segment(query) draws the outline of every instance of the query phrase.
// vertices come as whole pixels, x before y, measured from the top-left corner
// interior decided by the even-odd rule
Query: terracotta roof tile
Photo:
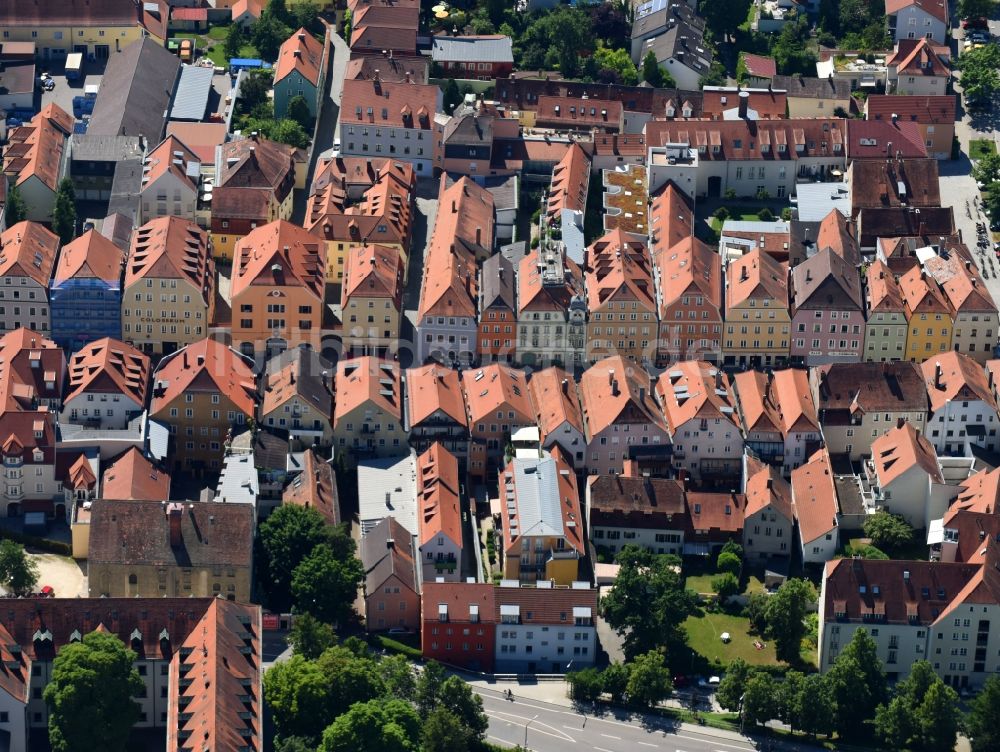
[[[777,87],[769,89],[736,87],[719,87],[705,86],[703,90],[703,117],[715,120],[723,118],[725,112],[738,112],[740,91],[746,92],[748,111],[755,113],[760,120],[785,119],[787,108],[786,93]]]
[[[470,426],[495,415],[498,410],[515,411],[515,424],[533,424],[535,419],[535,412],[523,371],[499,364],[490,364],[478,369],[470,369],[462,372],[462,380]]]
[[[736,401],[728,378],[725,373],[709,363],[691,360],[673,364],[661,373],[656,383],[656,391],[672,436],[689,421],[697,419],[719,419],[738,426],[735,410]]]
[[[74,354],[69,364],[69,381],[65,403],[85,393],[119,393],[133,400],[141,410],[145,407],[148,394],[150,370],[150,358],[130,345],[115,339],[104,338],[86,345]]]
[[[927,358],[920,366],[930,403],[931,412],[935,412],[944,408],[947,402],[958,400],[981,400],[995,411],[997,406],[982,366],[964,354],[954,351],[946,351]]]
[[[275,64],[274,82],[277,83],[294,71],[298,71],[303,78],[318,87],[324,61],[325,51],[325,44],[319,41],[304,28],[299,28],[280,46],[278,58]]]
[[[658,267],[660,291],[660,316],[682,296],[690,294],[703,295],[721,313],[723,307],[722,292],[722,268],[720,255],[705,243],[693,236],[687,236],[675,245],[667,248],[661,245],[653,245],[653,263]]]
[[[816,241],[816,246],[818,250],[829,248],[851,266],[861,266],[861,257],[857,242],[852,233],[851,228],[845,216],[838,209],[832,209],[820,223]]]
[[[532,401],[534,405],[542,443],[565,423],[577,429],[583,435],[585,431],[582,408],[578,389],[572,375],[560,368],[552,366],[533,373],[529,385]]]
[[[200,171],[201,159],[176,136],[169,136],[146,155],[143,166],[142,189],[157,181],[160,177],[169,172],[181,183],[193,190],[198,191],[200,178],[200,172],[195,172],[193,176],[189,174],[189,165]]]
[[[468,424],[459,372],[436,364],[429,364],[422,367],[408,369],[406,373],[407,391],[408,425],[411,429],[432,417],[435,412],[440,411],[461,425]]]
[[[552,266],[559,266],[563,272],[561,278],[546,279],[540,267],[544,266],[541,251],[537,248],[518,262],[517,285],[517,302],[519,315],[525,311],[557,311],[562,313],[567,310],[574,299],[584,299],[584,282],[582,269],[572,260],[563,254],[559,264],[553,259]]]
[[[790,484],[782,476],[779,468],[764,463],[747,454],[747,478],[744,491],[746,502],[744,512],[745,518],[757,513],[769,506],[791,522],[793,518],[792,505],[792,490]]]
[[[929,207],[939,207],[941,203],[938,163],[936,159],[908,159],[889,161],[860,159],[854,161],[849,169],[849,180],[851,184],[851,201],[853,213],[863,207],[888,207],[892,206]]]
[[[536,111],[536,122],[545,123],[544,127],[561,127],[578,130],[582,129],[601,128],[617,130],[621,128],[623,111],[622,103],[614,100],[577,99],[569,99],[562,97],[543,95],[538,97]]]
[[[90,278],[112,282],[117,284],[120,280],[125,259],[123,251],[112,241],[92,228],[81,236],[62,247],[53,276],[53,284],[72,279]]]
[[[171,482],[170,474],[162,471],[137,448],[133,447],[113,461],[102,474],[100,494],[102,498],[114,500],[168,501]]]
[[[357,245],[348,249],[342,293],[342,307],[346,308],[350,296],[370,298],[380,297],[390,300],[397,311],[401,308],[402,302],[404,264],[399,250],[394,247],[379,245]]]
[[[793,509],[798,523],[802,545],[807,544],[823,536],[836,528],[839,508],[832,467],[828,450],[820,449],[807,462],[792,471],[791,480],[793,495]]]
[[[335,424],[359,407],[366,404],[375,405],[388,414],[401,420],[402,414],[402,391],[400,370],[397,363],[368,356],[338,361],[335,385],[335,396],[334,419]]]
[[[214,265],[209,254],[207,232],[192,222],[176,217],[162,217],[150,221],[138,228],[133,237],[126,265],[125,289],[147,278],[187,280],[195,290],[200,291],[205,305],[211,307],[215,293]]]
[[[282,503],[316,509],[321,514],[329,525],[339,525],[341,520],[338,494],[335,475],[330,463],[319,457],[315,450],[310,448],[303,453],[302,470],[285,488],[282,497]]]
[[[261,417],[267,416],[279,409],[289,400],[296,397],[307,403],[323,417],[329,420],[332,413],[333,399],[331,388],[334,366],[312,349],[293,348],[269,360],[263,379],[263,388],[261,408]]]
[[[921,268],[915,267],[899,278],[899,285],[907,311],[907,319],[911,318],[915,314],[942,314],[949,315],[949,308],[946,299],[933,278],[929,278]]]
[[[927,158],[927,152],[919,127],[916,123],[905,121],[890,122],[879,120],[860,120],[852,119],[846,121],[848,139],[847,150],[848,159],[885,159],[898,157],[907,158]]]
[[[32,177],[36,177],[53,192],[57,190],[63,164],[67,138],[73,131],[73,119],[66,112],[54,104],[49,104],[26,125],[11,130],[8,135],[8,142],[3,151],[3,172],[16,178],[13,182],[19,186]]]
[[[343,124],[367,124],[380,127],[430,130],[442,91],[436,86],[428,84],[380,82],[359,80],[344,80],[342,96],[341,117]]]
[[[863,309],[859,274],[856,267],[848,263],[840,256],[827,247],[793,268],[791,276],[791,296],[793,313],[801,308],[812,309]]]
[[[896,51],[886,59],[887,66],[896,68],[897,75],[919,76],[926,77],[950,77],[950,70],[940,58],[937,49],[929,40],[922,38],[918,40],[899,40]]]
[[[897,13],[902,9],[914,6],[924,11],[933,17],[945,23],[948,23],[946,4],[941,0],[886,0],[885,5],[885,9],[886,15],[893,15]]]
[[[422,454],[417,457],[417,472],[416,487],[418,510],[419,536],[422,547],[428,545],[439,535],[444,535],[461,547],[462,543],[462,519],[459,495],[460,488],[457,458],[436,441]]]
[[[905,306],[902,293],[896,280],[889,268],[881,261],[877,259],[868,266],[866,274],[866,293],[867,312],[899,313],[905,315]]]
[[[755,248],[740,258],[729,263],[726,274],[726,307],[731,308],[742,304],[750,299],[776,301],[779,307],[787,309],[788,303],[788,280],[787,267],[759,248]]]
[[[743,52],[741,58],[747,71],[751,76],[763,78],[769,78],[775,76],[777,72],[775,58]]]
[[[620,356],[611,356],[595,363],[583,373],[579,385],[582,406],[586,422],[588,440],[619,420],[630,422],[644,421],[666,432],[668,426],[654,396],[650,376],[639,366],[627,362]]]
[[[29,277],[42,288],[47,288],[55,265],[59,243],[59,237],[40,224],[29,221],[22,221],[10,227],[0,235],[0,277]]]
[[[956,119],[958,99],[956,94],[934,95],[873,95],[868,97],[865,103],[866,117],[875,120],[890,120],[894,116],[904,120],[911,120],[924,125],[953,125]]]
[[[585,274],[588,307],[591,312],[601,310],[611,302],[637,302],[642,310],[655,311],[656,303],[651,262],[644,242],[629,239],[620,228],[609,232],[588,247]]]
[[[182,394],[197,392],[218,392],[246,416],[251,418],[255,413],[256,391],[255,378],[251,367],[241,355],[231,348],[213,339],[203,339],[187,346],[161,360],[154,375],[154,389],[150,409],[151,416],[161,415]]]
[[[742,160],[766,160],[772,162],[792,161],[805,158],[828,157],[843,153],[845,130],[844,120],[832,118],[819,118],[807,120],[791,120],[671,121],[649,121],[646,125],[645,134],[648,146],[661,146],[667,143],[685,143],[694,148],[705,146],[698,158],[703,162],[725,161],[729,159]]]
[[[710,538],[717,537],[718,533],[729,534],[729,537],[738,538],[744,528],[746,499],[742,494],[693,492],[687,494],[688,518],[689,531],[697,535],[707,533]]]
[[[271,288],[303,288],[319,301],[323,300],[326,277],[326,246],[305,230],[285,220],[276,220],[253,230],[247,235],[236,242],[233,253],[235,259],[231,291],[231,296],[234,301],[251,286],[263,286]]]
[[[911,423],[907,421],[874,440],[871,445],[872,460],[877,471],[880,485],[884,488],[912,467],[918,466],[935,482],[940,484],[944,482],[934,447]]]
[[[584,211],[589,184],[591,159],[579,144],[573,143],[553,171],[551,184],[547,194],[546,215],[548,222],[553,223],[559,222],[563,209],[580,212]]]

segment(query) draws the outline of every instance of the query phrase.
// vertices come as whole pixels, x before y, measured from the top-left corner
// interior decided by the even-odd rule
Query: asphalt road
[[[703,731],[686,726],[677,726],[664,719],[649,718],[629,720],[625,713],[607,713],[602,716],[584,715],[568,707],[533,700],[521,700],[515,696],[515,701],[506,700],[499,691],[476,689],[483,699],[485,711],[490,720],[487,738],[494,743],[511,747],[525,744],[525,728],[527,723],[527,747],[534,752],[578,752],[582,749],[597,752],[748,752],[760,749],[756,742],[735,734],[709,729]],[[811,749],[804,746],[795,746],[800,750]]]

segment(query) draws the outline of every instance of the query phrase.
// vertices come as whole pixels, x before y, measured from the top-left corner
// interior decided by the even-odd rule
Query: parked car
[[[961,24],[963,29],[988,29],[988,22],[986,18],[982,17],[976,18],[969,18],[962,20]]]

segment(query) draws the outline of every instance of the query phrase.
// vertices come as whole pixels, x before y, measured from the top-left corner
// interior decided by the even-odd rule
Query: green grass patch
[[[712,595],[713,591],[711,585],[711,581],[719,575],[713,574],[700,574],[696,575],[687,576],[685,580],[685,587],[697,593]]]
[[[208,37],[214,40],[219,41],[226,39],[230,27],[229,23],[225,25],[215,25],[210,28],[207,34]]]
[[[738,206],[732,207],[726,206],[729,213],[728,220],[741,221],[759,221],[759,208],[745,207]],[[724,222],[713,216],[709,218],[709,224],[716,233],[720,233]]]
[[[721,671],[735,658],[741,658],[751,665],[774,665],[778,664],[773,643],[751,634],[749,620],[744,617],[706,611],[702,615],[689,617],[683,624],[688,636],[688,646],[712,666]],[[720,637],[723,632],[728,632],[732,638],[729,643],[723,643]],[[766,643],[766,647],[760,651],[752,644],[756,640]]]
[[[422,656],[422,652],[419,648],[408,645],[383,635],[377,635],[377,639],[381,647],[386,650],[404,655],[411,659],[420,659]]]
[[[975,139],[970,141],[969,146],[969,158],[977,160],[989,155],[996,154],[996,146],[993,140],[985,139]]]

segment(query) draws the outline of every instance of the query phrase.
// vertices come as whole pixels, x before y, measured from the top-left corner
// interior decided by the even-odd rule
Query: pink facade
[[[859,310],[834,310],[801,308],[793,315],[790,354],[793,362],[811,366],[832,363],[843,363],[858,362],[862,360],[864,344],[865,320],[863,312]]]

